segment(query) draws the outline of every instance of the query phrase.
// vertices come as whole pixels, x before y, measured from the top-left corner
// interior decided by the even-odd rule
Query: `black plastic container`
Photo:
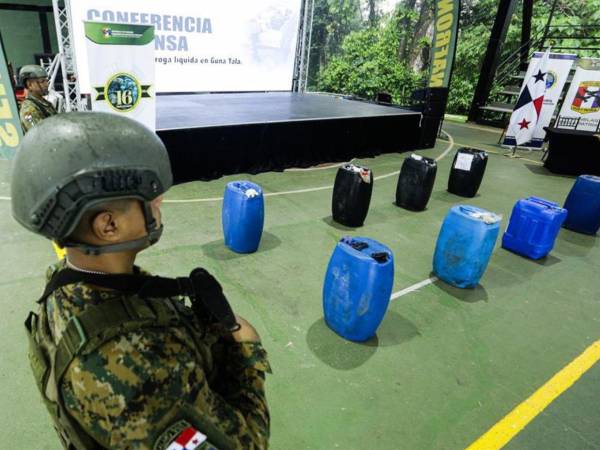
[[[359,166],[352,164],[346,164],[339,168],[336,177],[333,191],[332,202],[332,216],[335,221],[343,225],[350,227],[357,227],[362,226],[367,215],[373,188],[373,178],[372,171],[366,167]]]
[[[488,157],[487,153],[484,151],[464,147],[458,149],[453,161],[448,182],[448,191],[459,196],[471,198],[475,196],[481,184],[487,163]]]
[[[421,211],[425,209],[430,197],[433,187],[437,171],[437,164],[434,159],[424,157],[414,154],[404,160],[398,179],[396,193],[396,205],[408,209],[416,211]]]

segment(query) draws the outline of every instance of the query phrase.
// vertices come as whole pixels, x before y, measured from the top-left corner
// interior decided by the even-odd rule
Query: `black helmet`
[[[38,65],[26,65],[20,68],[19,75],[19,81],[20,85],[25,86],[25,82],[29,79],[40,78],[47,78],[48,75],[45,69]]]
[[[158,240],[163,227],[157,227],[150,208],[150,202],[163,193],[172,185],[172,175],[168,155],[164,145],[157,135],[138,122],[112,114],[96,112],[74,112],[53,116],[43,121],[26,134],[17,152],[12,173],[11,191],[13,216],[25,228],[54,240],[61,246],[77,246],[92,254],[111,252],[144,247]],[[73,233],[83,214],[91,208],[106,201],[135,197],[143,202],[148,236],[139,240],[99,247],[69,241],[69,236]]]

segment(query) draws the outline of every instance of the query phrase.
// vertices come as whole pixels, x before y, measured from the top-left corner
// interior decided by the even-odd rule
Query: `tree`
[[[316,88],[321,68],[325,67],[331,57],[339,52],[344,39],[348,34],[362,27],[362,21],[360,5],[360,0],[315,0],[313,11],[313,21],[308,79],[310,88]]]
[[[428,53],[433,36],[434,0],[399,0],[394,11],[387,16],[380,13],[380,0],[315,0],[314,19],[309,71],[309,88],[373,98],[378,91],[389,91],[396,102],[406,102],[413,88],[422,86],[428,71],[429,58]],[[463,114],[468,111],[497,9],[498,0],[462,0],[461,21],[449,98],[448,112]],[[553,25],[575,25],[573,29],[561,29],[560,34],[569,33],[575,37],[562,44],[572,47],[582,47],[597,39],[595,47],[600,47],[600,0],[558,0]],[[554,0],[535,0],[532,24],[532,38],[543,33]],[[519,49],[522,18],[520,11],[515,11],[503,47],[502,59]],[[580,50],[578,56],[599,56],[600,51]],[[552,39],[552,32],[548,44],[557,46],[558,41]]]
[[[422,74],[413,70],[398,59],[399,27],[397,23],[397,18],[391,18],[384,27],[376,28],[368,28],[350,33],[343,42],[341,54],[333,57],[321,73],[319,88],[325,91],[356,95],[363,98],[372,99],[378,92],[385,91],[391,94],[394,101],[400,103],[408,101],[411,93],[419,84],[422,79]]]

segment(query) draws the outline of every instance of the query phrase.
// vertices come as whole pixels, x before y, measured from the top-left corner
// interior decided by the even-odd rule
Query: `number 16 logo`
[[[129,112],[136,108],[141,98],[142,87],[138,81],[133,75],[126,73],[118,73],[109,79],[104,88],[104,98],[112,108],[120,112]]]

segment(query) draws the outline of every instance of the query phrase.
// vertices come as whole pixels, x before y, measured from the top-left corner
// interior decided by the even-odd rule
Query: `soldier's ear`
[[[117,214],[109,210],[105,210],[96,214],[91,221],[91,231],[96,238],[105,241],[114,242],[120,239],[120,229],[118,225]]]

